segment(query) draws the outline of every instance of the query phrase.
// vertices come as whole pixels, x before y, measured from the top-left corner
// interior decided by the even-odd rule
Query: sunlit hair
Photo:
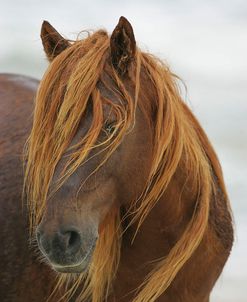
[[[138,201],[133,201],[133,208],[130,212],[132,223],[137,223],[138,229],[160,197],[165,192],[181,161],[193,179],[192,188],[198,197],[193,215],[182,235],[166,257],[159,261],[138,289],[133,302],[151,302],[156,300],[169,286],[179,271],[197,248],[203,237],[208,224],[210,201],[214,186],[215,177],[226,195],[224,185],[216,156],[204,133],[193,116],[186,108],[180,96],[176,78],[165,64],[156,58],[137,49],[135,57],[132,80],[135,88],[134,96],[130,94],[109,60],[110,52],[110,39],[106,32],[98,31],[85,39],[76,41],[53,60],[39,85],[36,100],[33,125],[27,146],[27,161],[25,179],[25,188],[27,195],[30,214],[30,229],[34,229],[40,221],[45,209],[47,198],[62,185],[67,178],[75,172],[86,160],[90,160],[90,150],[103,150],[104,158],[97,170],[101,167],[121,142],[124,137],[135,125],[135,111],[142,101],[139,97],[139,90],[144,89],[141,74],[145,72],[155,90],[156,99],[152,101],[156,112],[155,121],[150,114],[150,120],[154,130],[154,139],[153,156],[149,178]],[[109,214],[108,222],[103,229],[98,240],[89,271],[75,278],[71,275],[61,274],[54,292],[64,289],[61,301],[68,300],[76,290],[80,292],[77,301],[86,301],[101,302],[108,294],[119,264],[122,231],[119,210]],[[103,114],[103,102],[111,103],[116,119],[114,132],[99,142],[98,138],[105,125],[105,118]],[[87,134],[75,145],[71,147],[71,142],[89,105],[92,107],[92,121]],[[52,191],[50,185],[57,164],[69,147],[70,150],[66,165]],[[113,82],[117,89],[114,93],[123,100],[116,105],[102,95],[98,83],[102,81],[107,89],[112,90]],[[107,74],[108,80],[104,79],[103,74]]]

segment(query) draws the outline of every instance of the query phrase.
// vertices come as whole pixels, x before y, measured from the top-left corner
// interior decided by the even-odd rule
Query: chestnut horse
[[[179,302],[208,302],[211,291],[230,253],[233,240],[233,233],[230,207],[218,159],[207,137],[194,116],[180,97],[176,77],[163,62],[137,48],[132,27],[125,18],[121,17],[111,36],[101,29],[86,38],[72,42],[63,38],[47,21],[43,23],[41,34],[43,45],[50,64],[38,88],[31,131],[26,148],[24,191],[28,206],[30,234],[34,236],[43,259],[49,265],[39,264],[27,247],[27,232],[26,209],[21,212],[20,197],[22,172],[18,156],[28,131],[32,109],[30,101],[33,97],[36,83],[32,81],[10,83],[12,76],[5,80],[2,96],[11,113],[5,119],[7,129],[1,154],[3,163],[1,174],[9,176],[2,189],[4,218],[8,223],[4,232],[6,245],[2,259],[10,253],[5,284],[9,286],[12,299],[1,293],[4,301],[68,301]],[[4,94],[8,81],[12,93]],[[14,280],[14,269],[11,265],[15,265],[17,272]]]

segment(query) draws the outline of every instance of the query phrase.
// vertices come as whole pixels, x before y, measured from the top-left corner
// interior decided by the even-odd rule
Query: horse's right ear
[[[40,34],[42,41],[45,53],[46,53],[47,57],[50,62],[65,49],[70,46],[70,43],[58,33],[55,29],[49,22],[45,21],[44,20],[41,29],[41,34]]]

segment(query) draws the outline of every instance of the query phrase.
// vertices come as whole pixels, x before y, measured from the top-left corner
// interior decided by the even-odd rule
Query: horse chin
[[[68,265],[63,265],[51,264],[53,269],[57,272],[60,273],[82,273],[88,270],[91,260],[93,253],[93,249],[90,249],[90,250],[84,258],[79,262],[74,264]]]
[[[89,263],[85,263],[85,261],[83,261],[83,262],[77,265],[67,266],[57,266],[53,265],[53,268],[56,272],[61,273],[77,273],[77,274],[85,272],[88,269]]]

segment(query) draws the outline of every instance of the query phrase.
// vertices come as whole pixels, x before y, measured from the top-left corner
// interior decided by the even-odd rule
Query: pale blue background
[[[36,1],[26,0],[0,0],[0,72],[12,72],[41,77],[47,65],[39,37],[40,27],[43,19],[50,21],[61,33],[70,38],[75,38],[77,33],[84,29],[95,29],[103,27],[111,32],[122,14],[126,16],[132,23],[139,46],[159,56],[167,61],[171,67],[186,83],[188,90],[186,99],[206,130],[216,149],[222,164],[229,193],[234,211],[236,224],[236,237],[234,249],[225,269],[213,293],[211,302],[246,302],[247,274],[247,205],[246,201],[247,189],[246,185],[247,167],[247,56],[247,0],[215,0],[199,1],[187,0],[147,1],[143,0],[129,1],[109,1],[49,0]]]

